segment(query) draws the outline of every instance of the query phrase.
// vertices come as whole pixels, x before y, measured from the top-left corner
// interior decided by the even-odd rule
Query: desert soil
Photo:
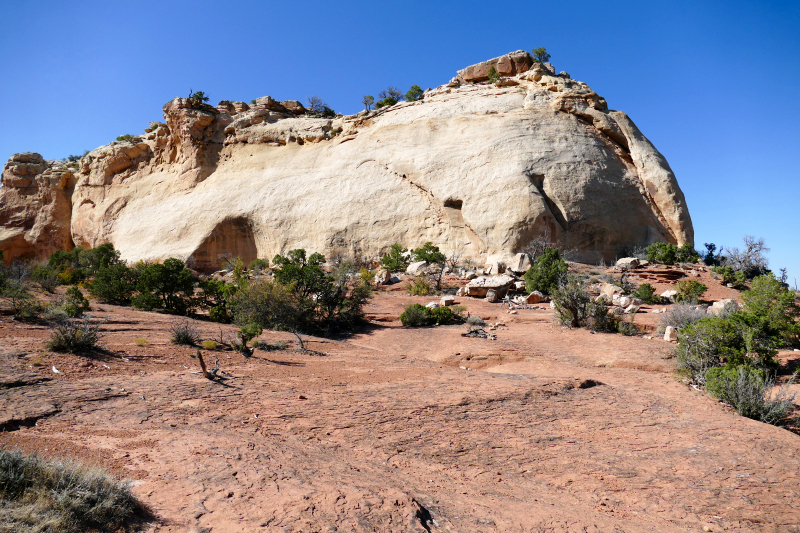
[[[171,345],[169,328],[185,319],[93,302],[94,317],[105,321],[104,351],[89,355],[58,355],[45,351],[48,327],[16,323],[5,315],[0,323],[0,425],[0,443],[104,466],[133,482],[133,491],[158,515],[151,532],[352,532],[683,532],[687,531],[800,532],[800,437],[790,431],[743,418],[709,396],[682,383],[676,375],[672,345],[658,338],[631,337],[560,328],[547,304],[509,314],[505,306],[462,297],[458,302],[496,326],[497,340],[462,337],[463,325],[404,329],[397,319],[407,302],[431,302],[431,297],[410,297],[397,287],[377,293],[366,308],[370,325],[359,334],[346,340],[310,339],[311,354],[299,350],[292,334],[266,332],[263,339],[289,341],[288,350],[256,353],[249,361],[232,351],[203,351],[206,362],[218,358],[224,379],[214,383],[201,376],[195,349]],[[206,340],[232,334],[234,327],[193,320]],[[702,272],[713,300],[732,293]],[[781,352],[785,373],[797,366],[800,353]],[[659,315],[641,313],[636,323],[653,330]]]

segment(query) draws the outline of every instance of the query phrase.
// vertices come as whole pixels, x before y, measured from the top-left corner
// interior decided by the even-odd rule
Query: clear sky
[[[626,111],[670,163],[687,198],[696,233],[696,247],[702,250],[704,242],[739,246],[745,233],[766,238],[772,269],[789,268],[789,283],[800,282],[800,103],[800,3],[785,1],[581,1],[533,2],[485,1],[394,3],[307,0],[303,2],[168,0],[149,2],[20,0],[0,2],[0,100],[0,160],[22,151],[37,151],[50,160],[102,146],[123,133],[140,134],[151,120],[161,120],[161,106],[175,96],[188,96],[190,88],[208,93],[213,104],[222,99],[247,101],[260,96],[301,100],[318,94],[339,113],[359,112],[361,97],[393,85],[405,90],[414,83],[424,88],[444,84],[462,67],[515,50],[546,46],[557,70],[565,70],[606,98],[611,108]]]

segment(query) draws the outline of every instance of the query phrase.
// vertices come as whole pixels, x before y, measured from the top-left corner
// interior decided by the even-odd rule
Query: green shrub
[[[447,258],[444,253],[441,252],[438,246],[433,245],[432,242],[426,242],[422,247],[410,250],[415,262],[424,261],[431,265],[435,264],[442,265],[446,262]]]
[[[276,281],[261,280],[252,282],[241,288],[230,298],[228,306],[236,323],[242,325],[256,323],[265,328],[330,336],[350,333],[363,320],[363,308],[371,293],[368,285],[360,281],[351,282],[352,269],[345,265],[328,274],[319,266],[326,260],[319,254],[313,254],[306,262],[304,249],[291,252],[289,259],[277,255],[275,262],[281,266],[275,272]]]
[[[117,137],[116,136],[116,141],[135,142],[137,142],[141,139],[137,136],[136,136],[129,134],[124,134]]]
[[[200,340],[200,336],[196,327],[187,320],[171,327],[171,339],[172,343],[179,345],[194,346],[198,344]]]
[[[263,330],[262,326],[256,323],[252,323],[248,325],[241,327],[239,331],[238,336],[240,338],[243,345],[247,345],[253,338],[257,337],[262,334]]]
[[[158,308],[177,314],[185,314],[193,304],[193,297],[195,279],[191,271],[185,267],[182,260],[175,258],[168,258],[163,263],[143,264],[138,267],[138,273],[137,290],[141,293],[132,301],[135,307],[146,310]]]
[[[800,325],[796,320],[800,315],[800,308],[795,299],[795,294],[783,285],[773,274],[769,274],[755,277],[751,284],[751,289],[742,293],[743,306],[744,312],[763,318],[767,323],[769,327],[777,331],[787,341],[800,334]]]
[[[568,264],[560,258],[558,249],[554,248],[546,248],[524,275],[524,279],[526,283],[526,289],[529,293],[534,291],[538,291],[551,296],[558,286],[560,278],[568,271]]]
[[[699,253],[688,243],[684,243],[682,246],[677,249],[676,254],[676,263],[696,263],[699,261],[700,257]]]
[[[625,336],[633,336],[639,333],[634,323],[636,312],[633,313],[629,313],[629,317],[628,322],[621,318],[619,318],[617,325],[617,332]]]
[[[122,304],[129,302],[134,291],[138,280],[138,271],[120,263],[100,267],[92,280],[87,286],[89,293],[93,296],[104,302]]]
[[[500,75],[497,71],[494,65],[491,65],[487,74],[488,80],[491,83],[495,83],[500,80],[501,76]]]
[[[421,296],[430,295],[435,292],[431,284],[427,278],[423,275],[419,275],[414,278],[412,282],[408,284],[407,290],[409,294],[417,296]]]
[[[666,265],[672,265],[676,263],[696,263],[700,257],[694,248],[688,243],[683,244],[680,248],[675,245],[670,243],[656,242],[647,247],[646,252],[648,261],[652,263],[658,263]]]
[[[599,332],[610,332],[608,333],[620,332],[622,321],[620,317],[609,313],[609,311],[605,304],[605,299],[598,302],[589,302],[587,309],[587,315],[586,319],[591,330]],[[582,297],[580,294],[576,296]]]
[[[60,284],[58,273],[55,269],[45,265],[39,265],[34,268],[31,274],[31,280],[39,284],[42,288],[44,290],[53,294],[55,288]]]
[[[647,283],[643,283],[637,287],[635,291],[632,292],[632,296],[641,300],[645,303],[651,305],[658,304],[662,301],[661,297],[655,294],[655,289],[651,284]]]
[[[559,279],[555,288],[551,290],[551,295],[558,320],[561,324],[570,327],[579,327],[586,324],[592,309],[590,297],[583,287],[580,278],[573,274],[563,274]],[[547,254],[549,250],[544,253]]]
[[[778,367],[775,358],[781,338],[771,329],[766,321],[752,314],[738,312],[726,318],[713,317],[703,318],[679,331],[676,351],[679,369],[683,372],[694,382],[700,385],[705,385],[705,375],[709,369],[727,364],[745,364],[772,372]]]
[[[375,103],[375,98],[371,95],[365,95],[362,99],[362,104],[365,106],[365,110],[370,110]]]
[[[539,63],[544,63],[550,61],[551,55],[547,52],[545,47],[539,47],[532,50],[533,60]]]
[[[657,263],[667,265],[674,265],[677,259],[677,247],[673,244],[659,242],[655,242],[648,246],[646,250],[647,256],[647,260],[651,263]]]
[[[85,297],[78,286],[71,286],[66,292],[66,300],[63,306],[65,313],[71,318],[79,317],[89,310],[90,305],[88,300]]]
[[[77,353],[89,351],[96,348],[98,341],[102,337],[99,324],[93,324],[91,321],[91,315],[86,315],[82,320],[68,320],[55,325],[53,333],[45,345],[50,350],[62,353]]]
[[[132,298],[131,303],[134,308],[143,311],[152,311],[160,307],[162,302],[156,295],[150,292],[145,292],[139,294]]]
[[[248,265],[248,270],[258,272],[264,271],[269,269],[269,262],[265,259],[256,258],[251,261]]]
[[[430,320],[438,325],[446,324],[452,322],[455,317],[453,311],[448,307],[444,306],[440,306],[429,310]]]
[[[189,99],[193,100],[196,103],[204,103],[209,101],[210,99],[211,98],[202,91],[196,91],[190,95]]]
[[[78,269],[71,267],[66,267],[58,276],[59,283],[63,285],[73,285],[81,282],[86,279],[86,274],[82,269]]]
[[[293,285],[294,291],[305,297],[329,290],[332,281],[322,267],[325,262],[325,257],[317,252],[307,258],[305,249],[290,250],[286,257],[277,254],[272,260],[276,267],[274,274],[275,280],[284,285]]]
[[[707,290],[707,286],[699,282],[692,280],[683,280],[677,282],[676,287],[677,294],[676,295],[676,302],[681,303],[694,303],[698,301]]]
[[[88,531],[135,531],[135,523],[150,516],[133,495],[128,482],[119,482],[103,470],[84,466],[74,462],[62,460],[50,461],[35,456],[0,448],[0,527],[3,531],[25,533],[45,532],[76,533]]]
[[[781,425],[792,422],[787,419],[794,409],[793,401],[796,394],[789,394],[787,387],[783,387],[773,398],[770,391],[774,386],[774,381],[768,378],[764,371],[747,365],[726,365],[710,369],[706,373],[706,388],[708,392],[731,406],[742,416],[774,425]]]
[[[710,369],[722,365],[728,358],[737,360],[742,356],[744,349],[744,343],[739,330],[733,320],[711,317],[701,319],[679,331],[678,336],[678,345],[676,349],[678,368],[694,382],[704,386],[706,372]]]
[[[417,85],[412,85],[409,90],[405,95],[405,99],[410,102],[420,100],[425,92]]]
[[[389,253],[383,256],[380,261],[383,268],[390,272],[396,272],[405,271],[408,266],[409,262],[405,254],[408,250],[401,245],[397,243],[391,245]]]
[[[112,243],[106,243],[95,248],[86,250],[80,249],[78,253],[78,261],[81,267],[86,270],[89,275],[93,275],[101,269],[120,263],[120,252],[114,249]]]
[[[711,271],[721,276],[723,283],[727,285],[729,284],[739,290],[746,288],[746,277],[744,272],[736,271],[730,266],[717,266],[711,268]]]
[[[467,310],[466,306],[460,305],[454,305],[449,307],[453,314],[454,319],[462,322],[466,320],[465,314]]]
[[[385,90],[381,91],[378,96],[379,100],[375,105],[376,109],[393,105],[402,100],[404,97],[403,93],[395,87],[390,87]]]
[[[15,307],[15,314],[14,316],[15,320],[25,322],[34,322],[38,320],[42,314],[45,308],[36,298],[30,297],[32,298],[26,298],[20,299]]]
[[[231,324],[232,318],[228,311],[227,307],[224,305],[219,305],[209,308],[209,319],[214,322],[225,324]]]
[[[431,324],[430,310],[418,303],[413,303],[408,305],[400,316],[400,320],[403,326],[412,327],[418,327],[427,326]]]

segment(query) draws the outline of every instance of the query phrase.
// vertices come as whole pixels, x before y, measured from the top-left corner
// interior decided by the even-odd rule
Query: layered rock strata
[[[75,165],[43,160],[38,154],[17,154],[4,166],[0,191],[0,245],[7,257],[44,257],[56,249],[112,242],[126,260],[160,260],[174,255],[188,260],[204,271],[218,268],[226,255],[269,258],[297,247],[328,254],[337,249],[369,256],[381,255],[395,241],[411,248],[430,240],[447,252],[456,250],[481,259],[513,255],[542,234],[578,251],[580,261],[614,260],[624,249],[653,242],[693,243],[693,229],[685,199],[667,162],[624,112],[609,110],[605,100],[587,86],[563,73],[555,75],[550,65],[534,63],[525,52],[516,52],[462,70],[449,84],[425,91],[422,100],[330,119],[310,113],[298,102],[259,98],[253,105],[222,100],[216,107],[177,97],[163,106],[165,122],[128,141],[116,141],[91,151]],[[503,76],[496,84],[481,81],[491,65]]]

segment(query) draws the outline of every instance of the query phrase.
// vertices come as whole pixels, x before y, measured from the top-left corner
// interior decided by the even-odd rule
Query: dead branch
[[[219,370],[219,359],[217,358],[215,363],[215,367],[209,371],[207,368],[201,353],[198,349],[197,355],[203,374],[207,379],[212,380],[217,379],[217,374]]]

